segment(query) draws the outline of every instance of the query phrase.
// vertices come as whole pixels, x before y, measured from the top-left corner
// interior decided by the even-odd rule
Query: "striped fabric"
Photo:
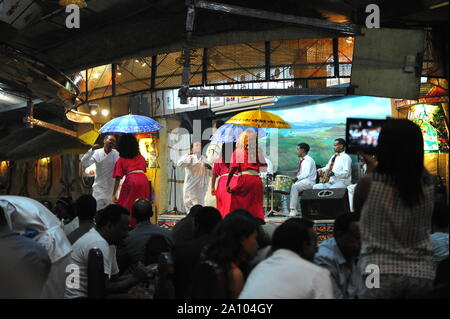
[[[415,278],[434,279],[435,273],[432,257],[432,251],[429,236],[431,229],[431,220],[434,203],[434,188],[430,175],[424,176],[424,198],[419,204],[412,208],[408,208],[401,201],[397,190],[392,186],[392,182],[385,176],[373,173],[370,191],[362,210],[360,223],[362,244],[360,264],[363,275],[367,265],[374,264],[378,266],[382,275],[401,275]]]

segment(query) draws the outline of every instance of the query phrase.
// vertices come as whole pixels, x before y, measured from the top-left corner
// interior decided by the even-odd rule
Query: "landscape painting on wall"
[[[362,96],[364,97],[349,97],[303,106],[295,106],[288,108],[283,108],[265,109],[268,111],[274,113],[282,118],[290,124],[292,129],[269,130],[269,134],[278,134],[278,161],[275,155],[268,154],[278,171],[276,172],[294,176],[298,165],[298,158],[296,152],[297,144],[304,142],[309,144],[311,148],[309,154],[315,161],[317,165],[325,166],[333,153],[333,145],[335,138],[345,138],[345,125],[347,117],[364,118],[377,118],[382,119],[391,116],[391,100],[388,98],[370,97]],[[278,97],[275,107],[279,104],[283,103],[283,97]],[[270,138],[270,135],[265,138]],[[353,157],[354,161],[357,159]]]

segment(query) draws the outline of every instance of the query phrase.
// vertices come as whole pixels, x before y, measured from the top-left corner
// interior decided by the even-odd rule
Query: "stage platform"
[[[334,220],[314,220],[314,228],[317,234],[317,239],[319,243],[329,238],[333,237],[333,230]],[[169,230],[173,228],[175,224],[186,216],[186,214],[172,214],[163,214],[158,216],[157,222],[158,226],[163,227]],[[265,220],[266,224],[262,228],[271,236],[278,225],[292,217],[279,215],[275,216],[266,217]]]

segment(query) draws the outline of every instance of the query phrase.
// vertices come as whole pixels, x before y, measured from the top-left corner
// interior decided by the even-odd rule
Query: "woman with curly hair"
[[[134,228],[136,224],[134,219],[131,215],[131,209],[136,199],[143,198],[149,198],[149,185],[147,177],[145,174],[146,168],[146,161],[139,151],[139,146],[135,137],[131,134],[125,134],[120,137],[118,144],[118,150],[120,154],[120,159],[116,162],[113,174],[113,178],[115,178],[115,185],[113,194],[113,201],[127,209],[130,213],[130,225]],[[116,194],[119,187],[120,181],[124,176],[125,178],[121,188],[118,199]]]
[[[257,151],[257,134],[252,130],[245,130],[239,137],[237,144],[237,149],[233,152],[230,165],[230,169],[226,186],[227,192],[231,193],[231,204],[230,211],[237,209],[246,209],[256,217],[264,221],[264,214],[263,201],[264,197],[263,190],[263,185],[259,175],[261,169],[266,171],[267,164],[261,151]],[[230,183],[236,171],[240,173],[236,186],[230,188]]]

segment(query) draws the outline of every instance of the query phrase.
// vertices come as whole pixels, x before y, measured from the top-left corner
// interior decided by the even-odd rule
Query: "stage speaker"
[[[348,196],[346,188],[337,188],[335,189],[312,189],[304,191],[301,196],[301,208],[302,216],[314,220],[321,220],[334,219],[341,214],[350,212]]]

